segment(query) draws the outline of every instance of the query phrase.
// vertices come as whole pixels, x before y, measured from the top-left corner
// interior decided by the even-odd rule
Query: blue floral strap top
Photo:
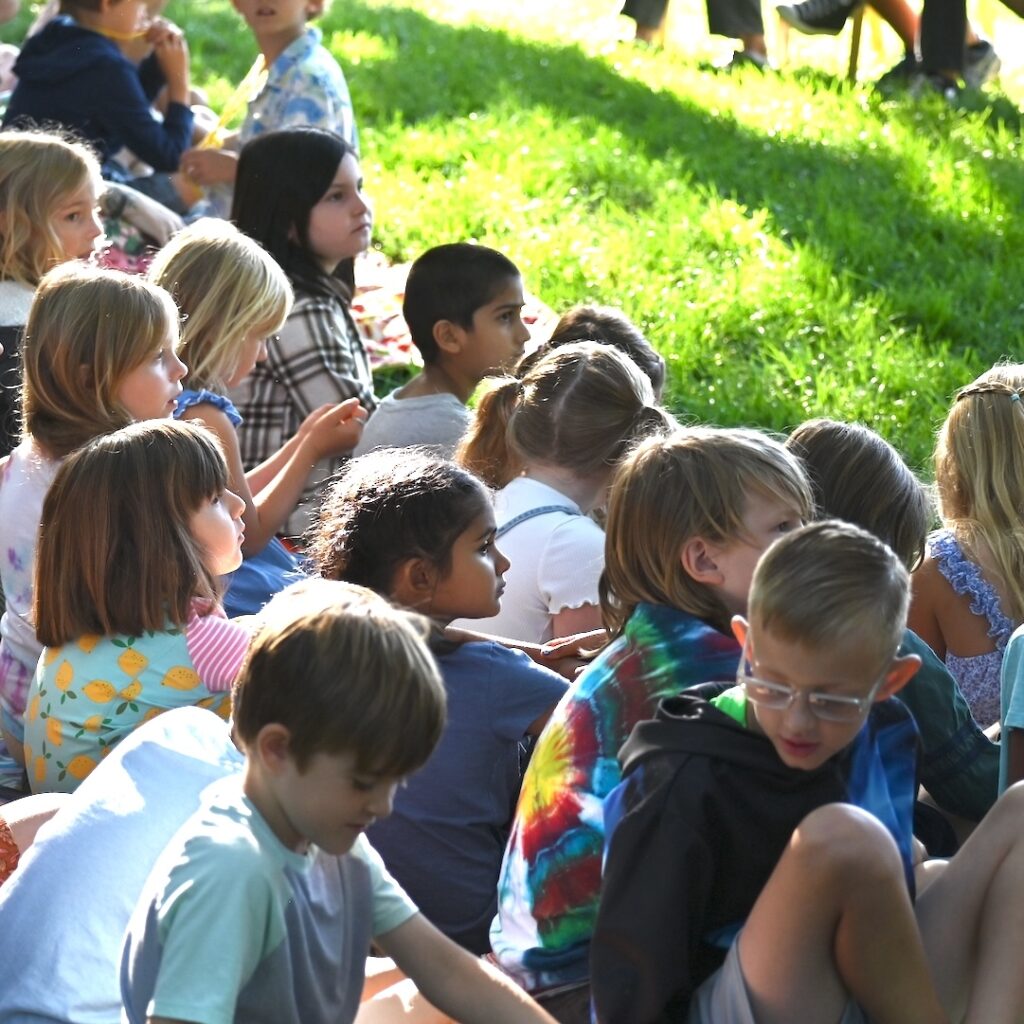
[[[186,410],[200,404],[210,404],[222,411],[236,429],[242,422],[242,418],[233,404],[227,397],[205,389],[194,390],[186,388],[178,397],[174,413],[174,419],[180,419]]]
[[[968,657],[961,657],[947,651],[945,661],[950,672],[956,679],[979,725],[985,728],[1000,719],[1000,673],[1005,647],[1014,629],[1013,623],[1003,612],[996,590],[983,576],[979,566],[968,559],[951,531],[941,530],[929,537],[929,550],[940,572],[957,594],[971,597],[970,609],[975,615],[982,616],[988,621],[988,635],[996,642],[996,649],[989,653]]]

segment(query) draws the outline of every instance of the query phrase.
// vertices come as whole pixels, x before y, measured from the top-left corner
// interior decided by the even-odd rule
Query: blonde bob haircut
[[[579,477],[593,477],[614,467],[634,442],[650,434],[671,431],[676,425],[671,415],[655,405],[652,384],[631,359],[609,345],[588,341],[569,344],[551,351],[527,370],[522,378],[508,377],[495,380],[478,403],[476,416],[458,450],[456,460],[493,487],[503,487],[520,474],[526,463],[539,462],[569,470]]]
[[[51,270],[41,281],[30,308],[23,345],[22,429],[25,434],[33,437],[50,457],[61,458],[93,438],[131,423],[131,414],[117,401],[116,393],[125,376],[159,352],[169,339],[177,340],[177,309],[167,293],[138,277],[70,262]]]
[[[274,597],[260,615],[261,623],[233,690],[233,722],[242,747],[251,748],[263,726],[274,723],[285,726],[290,734],[289,751],[301,773],[315,754],[354,754],[356,772],[400,779],[426,762],[440,738],[445,722],[446,701],[444,685],[426,642],[429,628],[426,618],[394,607],[369,589],[344,582],[312,579],[297,583]]]
[[[86,634],[139,636],[145,631],[185,626],[194,599],[217,600],[220,588],[205,564],[204,551],[191,532],[190,520],[204,502],[226,489],[227,467],[215,437],[199,425],[158,419],[134,424],[97,438],[68,457],[60,467],[44,501],[35,571],[33,615],[39,642],[50,647],[66,644]]]
[[[685,542],[697,537],[716,544],[745,540],[743,519],[752,495],[789,504],[804,520],[811,518],[813,503],[810,487],[798,460],[772,437],[754,430],[695,427],[642,441],[620,465],[611,485],[606,526],[605,567],[599,589],[603,621],[611,636],[618,635],[640,602],[668,605],[729,631],[730,611],[708,585],[697,581],[682,567],[681,554]]]
[[[188,384],[191,389],[207,388],[224,392],[236,369],[242,344],[253,335],[266,337],[279,331],[292,306],[292,289],[282,269],[262,247],[225,220],[202,219],[182,230],[157,254],[147,273],[150,281],[170,293],[181,313],[181,337],[178,354],[189,368]]]
[[[1024,404],[1024,364],[996,365],[958,393],[938,436],[934,464],[940,515],[944,525],[951,530],[968,557],[995,575],[1010,605],[1004,610],[1016,626],[1024,620]]]
[[[836,520],[822,520],[783,536],[768,549],[759,562],[753,577],[749,600],[749,619],[753,629],[762,629],[782,641],[811,649],[835,651],[838,659],[851,652],[876,652],[879,676],[896,655],[904,637],[909,601],[909,572],[894,551],[874,535],[852,524]]]
[[[95,183],[97,194],[102,190],[99,164],[93,153],[83,144],[51,133],[12,130],[0,133],[0,277],[35,287],[49,268],[68,258],[54,228],[55,215],[61,203],[91,180]]]

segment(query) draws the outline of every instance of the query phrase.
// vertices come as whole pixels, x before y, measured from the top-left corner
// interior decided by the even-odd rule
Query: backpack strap
[[[495,540],[501,537],[518,525],[533,518],[556,512],[561,512],[571,516],[579,516],[583,514],[576,509],[564,506],[552,505],[538,507],[522,512],[505,523],[495,531]]]

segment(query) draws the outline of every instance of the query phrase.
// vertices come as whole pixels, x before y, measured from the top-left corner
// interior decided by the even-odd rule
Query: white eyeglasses
[[[807,705],[813,715],[820,720],[841,723],[854,723],[866,715],[884,678],[880,678],[872,687],[868,695],[859,698],[813,691],[805,692],[784,684],[763,680],[754,675],[753,666],[745,646],[737,676],[737,683],[742,686],[748,698],[757,705],[773,710],[786,710],[797,700],[802,697],[806,699]]]

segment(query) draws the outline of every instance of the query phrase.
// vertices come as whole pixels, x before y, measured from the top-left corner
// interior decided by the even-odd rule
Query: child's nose
[[[525,345],[527,341],[529,341],[531,336],[530,332],[526,324],[520,318],[519,323],[519,331],[518,340],[521,344]]]
[[[230,515],[234,519],[240,517],[245,508],[245,504],[242,498],[234,492],[226,489],[225,494]]]
[[[187,366],[181,360],[176,353],[172,353],[172,360],[170,366],[170,379],[174,381],[181,380],[187,374],[188,370]]]
[[[510,560],[496,546],[494,549],[494,563],[496,575],[500,576],[507,572],[510,567]]]
[[[798,693],[785,713],[790,732],[804,733],[812,731],[816,723],[816,719],[805,695]]]

